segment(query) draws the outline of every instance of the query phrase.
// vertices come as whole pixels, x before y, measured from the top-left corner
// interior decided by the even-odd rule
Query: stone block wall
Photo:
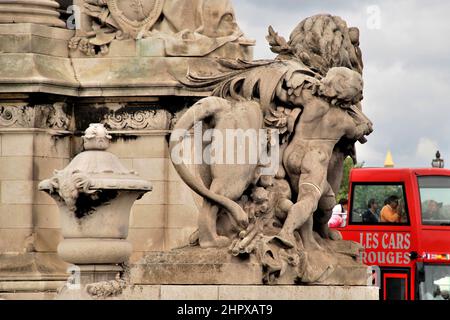
[[[159,251],[165,251],[188,245],[190,235],[197,229],[197,223],[199,199],[184,183],[175,170],[169,157],[168,142],[172,128],[179,114],[198,99],[173,98],[134,98],[118,97],[109,102],[102,99],[90,99],[79,103],[74,108],[75,124],[77,128],[73,144],[74,155],[80,152],[81,141],[80,136],[82,131],[88,127],[89,123],[101,122],[107,127],[113,138],[109,151],[119,157],[120,161],[129,169],[137,172],[141,177],[150,181],[153,185],[153,191],[147,194],[133,206],[130,218],[129,240],[133,246],[134,252],[131,259],[133,263],[144,256],[146,252]]]
[[[0,104],[0,281],[19,280],[29,280],[38,281],[54,279],[61,280],[65,278],[65,264],[57,257],[56,250],[58,244],[61,239],[58,210],[53,200],[45,194],[38,191],[37,186],[41,180],[52,175],[55,169],[62,169],[69,163],[71,156],[71,138],[68,130],[69,122],[68,116],[61,122],[54,122],[67,106],[61,103],[38,105],[31,105],[27,103],[8,102]],[[0,291],[3,286],[0,282]]]
[[[153,183],[153,191],[135,203],[131,213],[129,239],[135,249],[131,261],[138,261],[146,252],[167,250],[187,245],[189,236],[196,230],[199,200],[180,179],[171,164],[168,153],[168,137],[178,114],[209,93],[183,87],[178,80],[186,76],[188,69],[204,77],[213,74],[221,67],[216,58],[252,59],[252,41],[241,37],[202,55],[198,53],[191,56],[182,47],[180,52],[166,53],[159,38],[115,39],[108,45],[108,52],[88,56],[69,43],[76,37],[92,27],[92,19],[82,14],[81,30],[68,30],[56,16],[57,4],[53,1],[34,1],[34,6],[47,7],[52,2],[54,20],[47,17],[36,20],[34,14],[11,16],[10,7],[0,8],[0,292],[53,290],[59,286],[58,281],[65,281],[67,265],[58,258],[56,251],[61,238],[58,208],[52,198],[37,190],[38,181],[51,177],[54,169],[63,169],[80,150],[80,134],[92,123],[104,122],[114,138],[110,151],[118,156],[125,165]],[[76,0],[74,4],[82,4],[86,1]],[[194,54],[198,46],[193,46]]]
[[[179,177],[173,166],[169,157],[168,144],[170,129],[177,111],[169,112],[158,103],[139,109],[145,116],[142,125],[120,122],[116,104],[73,104],[71,108],[64,104],[37,106],[24,103],[12,106],[6,103],[0,104],[1,112],[0,117],[11,120],[7,123],[4,119],[0,131],[0,292],[7,279],[64,280],[67,266],[57,256],[57,247],[62,238],[60,230],[59,211],[53,199],[36,188],[39,182],[52,176],[54,170],[63,169],[81,150],[81,132],[92,122],[102,122],[109,126],[113,141],[108,151],[114,153],[126,167],[139,173],[141,177],[152,182],[154,190],[135,203],[131,211],[129,235],[128,240],[132,243],[134,250],[131,261],[136,262],[148,252],[157,251],[166,251],[187,245],[191,234],[196,230],[198,211],[198,199]],[[122,106],[129,117],[123,119],[140,119],[133,110],[128,110],[125,102]],[[56,124],[49,120],[53,116],[63,117],[62,123]],[[180,104],[178,110],[185,107]]]
[[[129,241],[133,244],[134,252],[132,261],[142,257],[145,252],[154,251],[164,251],[187,245],[189,237],[196,229],[198,210],[192,192],[181,180],[173,167],[168,155],[168,141],[169,131],[149,131],[140,133],[132,139],[123,138],[117,138],[112,144],[109,151],[117,155],[126,167],[139,173],[141,177],[152,182],[153,186],[153,191],[137,201],[133,207],[130,220]]]

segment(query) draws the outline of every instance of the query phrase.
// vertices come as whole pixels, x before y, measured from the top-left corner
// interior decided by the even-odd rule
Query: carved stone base
[[[59,288],[63,286],[67,278],[66,270],[68,265],[58,258],[56,254],[27,253],[15,254],[5,254],[0,254],[0,296],[16,293],[18,299],[25,298],[26,294],[34,293],[38,292],[43,293],[54,293]],[[51,295],[44,298],[52,297]]]
[[[375,287],[361,286],[280,286],[218,285],[205,286],[191,285],[182,286],[176,285],[137,285],[126,288],[121,295],[108,299],[115,300],[167,300],[171,301],[178,300],[242,300],[248,301],[255,300],[379,300],[379,288]],[[80,295],[79,291],[74,290],[66,293],[63,299],[60,294],[57,298],[54,294],[32,293],[12,293],[4,294],[0,293],[0,299],[15,300],[50,300],[54,299],[79,300],[88,300],[93,299],[86,294]]]
[[[182,300],[236,300],[241,301],[264,300],[379,300],[379,288],[370,286],[263,286],[241,285],[188,285],[184,286],[176,285],[141,285],[130,287],[124,290],[123,294],[113,299],[118,300],[167,300],[171,301]]]
[[[234,257],[225,249],[202,249],[198,247],[188,247],[167,252],[158,252],[150,253],[139,262],[131,266],[131,283],[138,285],[262,285],[264,275],[261,265],[253,254],[245,258]],[[334,255],[336,261],[333,265],[333,271],[322,281],[317,282],[316,285],[357,286],[365,286],[368,282],[370,275],[368,267],[356,261],[348,254],[355,250],[352,242],[338,241],[333,244],[338,253]],[[298,283],[297,274],[293,269],[287,268],[276,281],[276,285],[290,285]],[[310,263],[310,267],[315,268],[314,263]]]
[[[55,299],[58,300],[90,300],[94,299],[92,295],[90,286],[97,285],[101,288],[106,284],[113,282],[115,282],[118,276],[123,270],[122,266],[110,264],[111,265],[106,264],[102,265],[85,265],[73,266],[70,278],[64,286],[59,288],[60,289]],[[121,290],[121,286],[119,286],[118,290]]]
[[[160,284],[181,285],[222,284],[261,284],[262,274],[260,265],[253,255],[246,260],[235,257],[228,253],[226,249],[222,250],[212,249],[202,249],[195,247],[165,252],[158,252],[150,253],[131,268],[131,282],[135,284],[144,284],[149,285]]]

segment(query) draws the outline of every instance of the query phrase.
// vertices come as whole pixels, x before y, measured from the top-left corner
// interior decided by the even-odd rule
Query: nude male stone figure
[[[321,249],[313,237],[313,214],[318,208],[325,212],[330,212],[335,204],[335,196],[327,178],[328,167],[332,156],[333,150],[340,139],[344,137],[353,140],[358,140],[371,133],[372,129],[370,122],[357,122],[349,112],[355,109],[354,105],[362,100],[363,81],[360,74],[349,69],[340,67],[330,69],[326,76],[321,82],[317,94],[310,90],[301,90],[295,95],[284,95],[285,102],[303,106],[303,111],[292,139],[284,153],[283,162],[293,188],[298,193],[298,201],[291,209],[280,233],[277,238],[290,248],[295,246],[294,230],[299,229],[305,249]]]

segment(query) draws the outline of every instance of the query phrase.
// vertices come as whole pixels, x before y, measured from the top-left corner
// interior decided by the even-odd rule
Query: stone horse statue
[[[205,199],[199,217],[199,229],[195,236],[202,248],[229,247],[234,256],[257,253],[267,273],[267,281],[272,281],[290,264],[302,282],[314,282],[325,279],[333,270],[328,241],[341,240],[339,232],[330,230],[327,224],[335,204],[335,195],[342,179],[343,160],[348,156],[355,157],[354,144],[358,141],[366,143],[365,137],[373,131],[371,122],[362,112],[360,103],[363,99],[362,60],[359,44],[359,31],[355,28],[349,28],[341,18],[328,15],[317,15],[304,20],[295,28],[288,42],[269,27],[268,40],[272,51],[279,54],[276,59],[250,62],[220,60],[225,72],[215,76],[203,77],[191,74],[182,82],[191,89],[213,90],[212,96],[201,100],[188,109],[175,126],[170,145],[171,153],[175,168],[185,183]],[[223,163],[218,161],[200,165],[197,176],[181,161],[175,161],[173,151],[179,146],[184,136],[174,132],[191,130],[197,122],[202,122],[206,128],[213,129],[211,142],[220,139],[230,130],[279,132],[278,139],[269,142],[269,150],[275,143],[279,150],[277,170],[271,173],[262,170],[268,166],[260,161],[241,163]],[[225,154],[237,157],[242,148],[222,143]],[[254,135],[257,146],[266,142],[262,136]],[[260,149],[257,153],[258,161],[263,155]]]

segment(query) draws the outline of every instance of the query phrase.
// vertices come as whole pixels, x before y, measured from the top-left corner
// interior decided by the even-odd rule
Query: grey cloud
[[[234,0],[237,17],[242,28],[248,37],[256,39],[255,58],[269,58],[274,56],[269,50],[265,40],[268,25],[272,24],[277,31],[287,38],[294,27],[303,19],[311,15],[325,12],[340,16],[352,26],[358,26],[361,31],[361,43],[365,64],[365,96],[364,105],[365,111],[374,121],[376,131],[369,138],[369,144],[358,148],[360,160],[365,161],[368,166],[379,166],[383,164],[386,151],[390,149],[398,166],[428,166],[435,153],[430,154],[430,161],[417,154],[417,149],[421,139],[435,141],[450,164],[450,127],[448,123],[450,119],[450,41],[446,39],[450,33],[450,23],[447,18],[450,7],[450,2],[433,0],[425,2],[416,0],[331,1],[255,0]],[[381,18],[381,27],[378,31],[368,28],[367,23],[369,16],[366,8],[375,4],[380,8]]]

